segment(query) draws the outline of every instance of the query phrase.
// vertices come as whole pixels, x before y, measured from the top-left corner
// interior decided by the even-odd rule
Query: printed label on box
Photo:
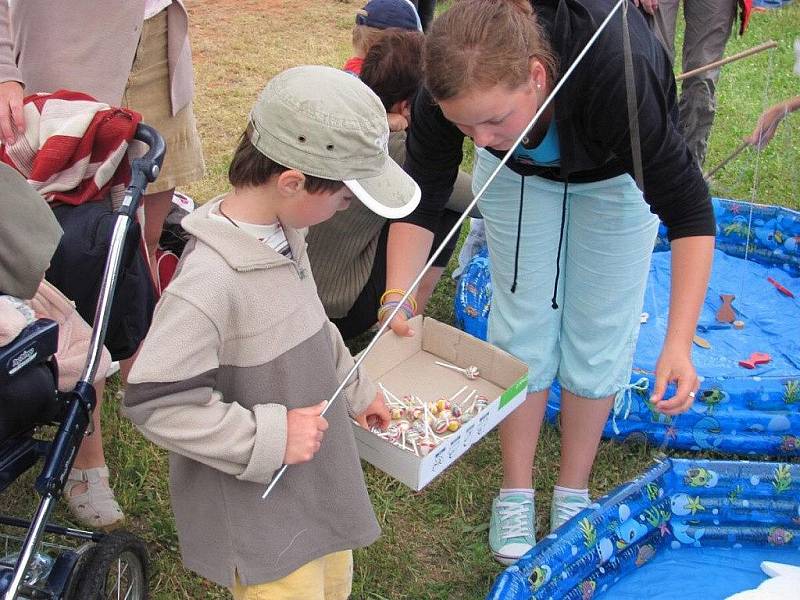
[[[527,374],[522,377],[510,387],[500,396],[498,409],[501,409],[511,401],[518,394],[527,387],[528,381],[528,377]]]

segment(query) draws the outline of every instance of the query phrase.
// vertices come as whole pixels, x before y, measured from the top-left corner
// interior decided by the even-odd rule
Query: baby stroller
[[[145,599],[148,595],[148,571],[146,547],[142,541],[128,532],[116,531],[108,534],[63,527],[48,522],[54,504],[62,493],[77,451],[91,423],[91,415],[96,403],[93,381],[98,367],[127,233],[147,184],[158,176],[165,152],[164,141],[154,129],[139,123],[134,137],[150,147],[144,157],[132,161],[130,182],[116,217],[96,308],[90,345],[82,375],[74,389],[67,393],[56,391],[57,366],[53,357],[57,347],[58,327],[53,320],[39,319],[25,328],[14,341],[0,349],[0,413],[4,413],[0,430],[0,493],[41,458],[45,461],[34,487],[41,498],[32,521],[0,515],[0,526],[28,530],[23,539],[0,534],[0,595],[3,599],[55,600],[108,598]],[[57,430],[51,440],[38,439],[37,426],[57,423]],[[53,534],[78,542],[73,546],[43,542],[44,533]]]

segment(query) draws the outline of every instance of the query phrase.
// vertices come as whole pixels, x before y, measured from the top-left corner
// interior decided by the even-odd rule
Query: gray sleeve
[[[14,44],[13,38],[11,32],[10,15],[10,11],[7,0],[0,1],[0,82],[12,81],[16,81],[20,83],[24,86],[24,82],[15,61]]]

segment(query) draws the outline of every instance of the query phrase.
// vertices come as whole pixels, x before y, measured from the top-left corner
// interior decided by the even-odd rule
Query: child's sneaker
[[[556,491],[553,496],[550,519],[551,521],[551,531],[554,531],[581,511],[589,506],[591,502],[587,494],[573,494]]]
[[[489,534],[489,546],[496,560],[502,564],[510,565],[514,563],[532,548],[535,543],[534,512],[534,503],[532,495],[521,493],[516,494],[512,493],[502,497],[498,496],[493,500]]]

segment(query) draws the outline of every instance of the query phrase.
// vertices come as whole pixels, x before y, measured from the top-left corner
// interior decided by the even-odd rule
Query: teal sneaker
[[[514,563],[535,545],[534,510],[533,498],[524,494],[511,494],[501,499],[497,496],[493,502],[490,522],[489,537],[489,546],[495,559],[506,566]]]
[[[552,500],[550,520],[551,522],[551,531],[555,531],[559,527],[568,521],[574,516],[590,505],[590,500],[584,496],[576,495],[554,495]]]

